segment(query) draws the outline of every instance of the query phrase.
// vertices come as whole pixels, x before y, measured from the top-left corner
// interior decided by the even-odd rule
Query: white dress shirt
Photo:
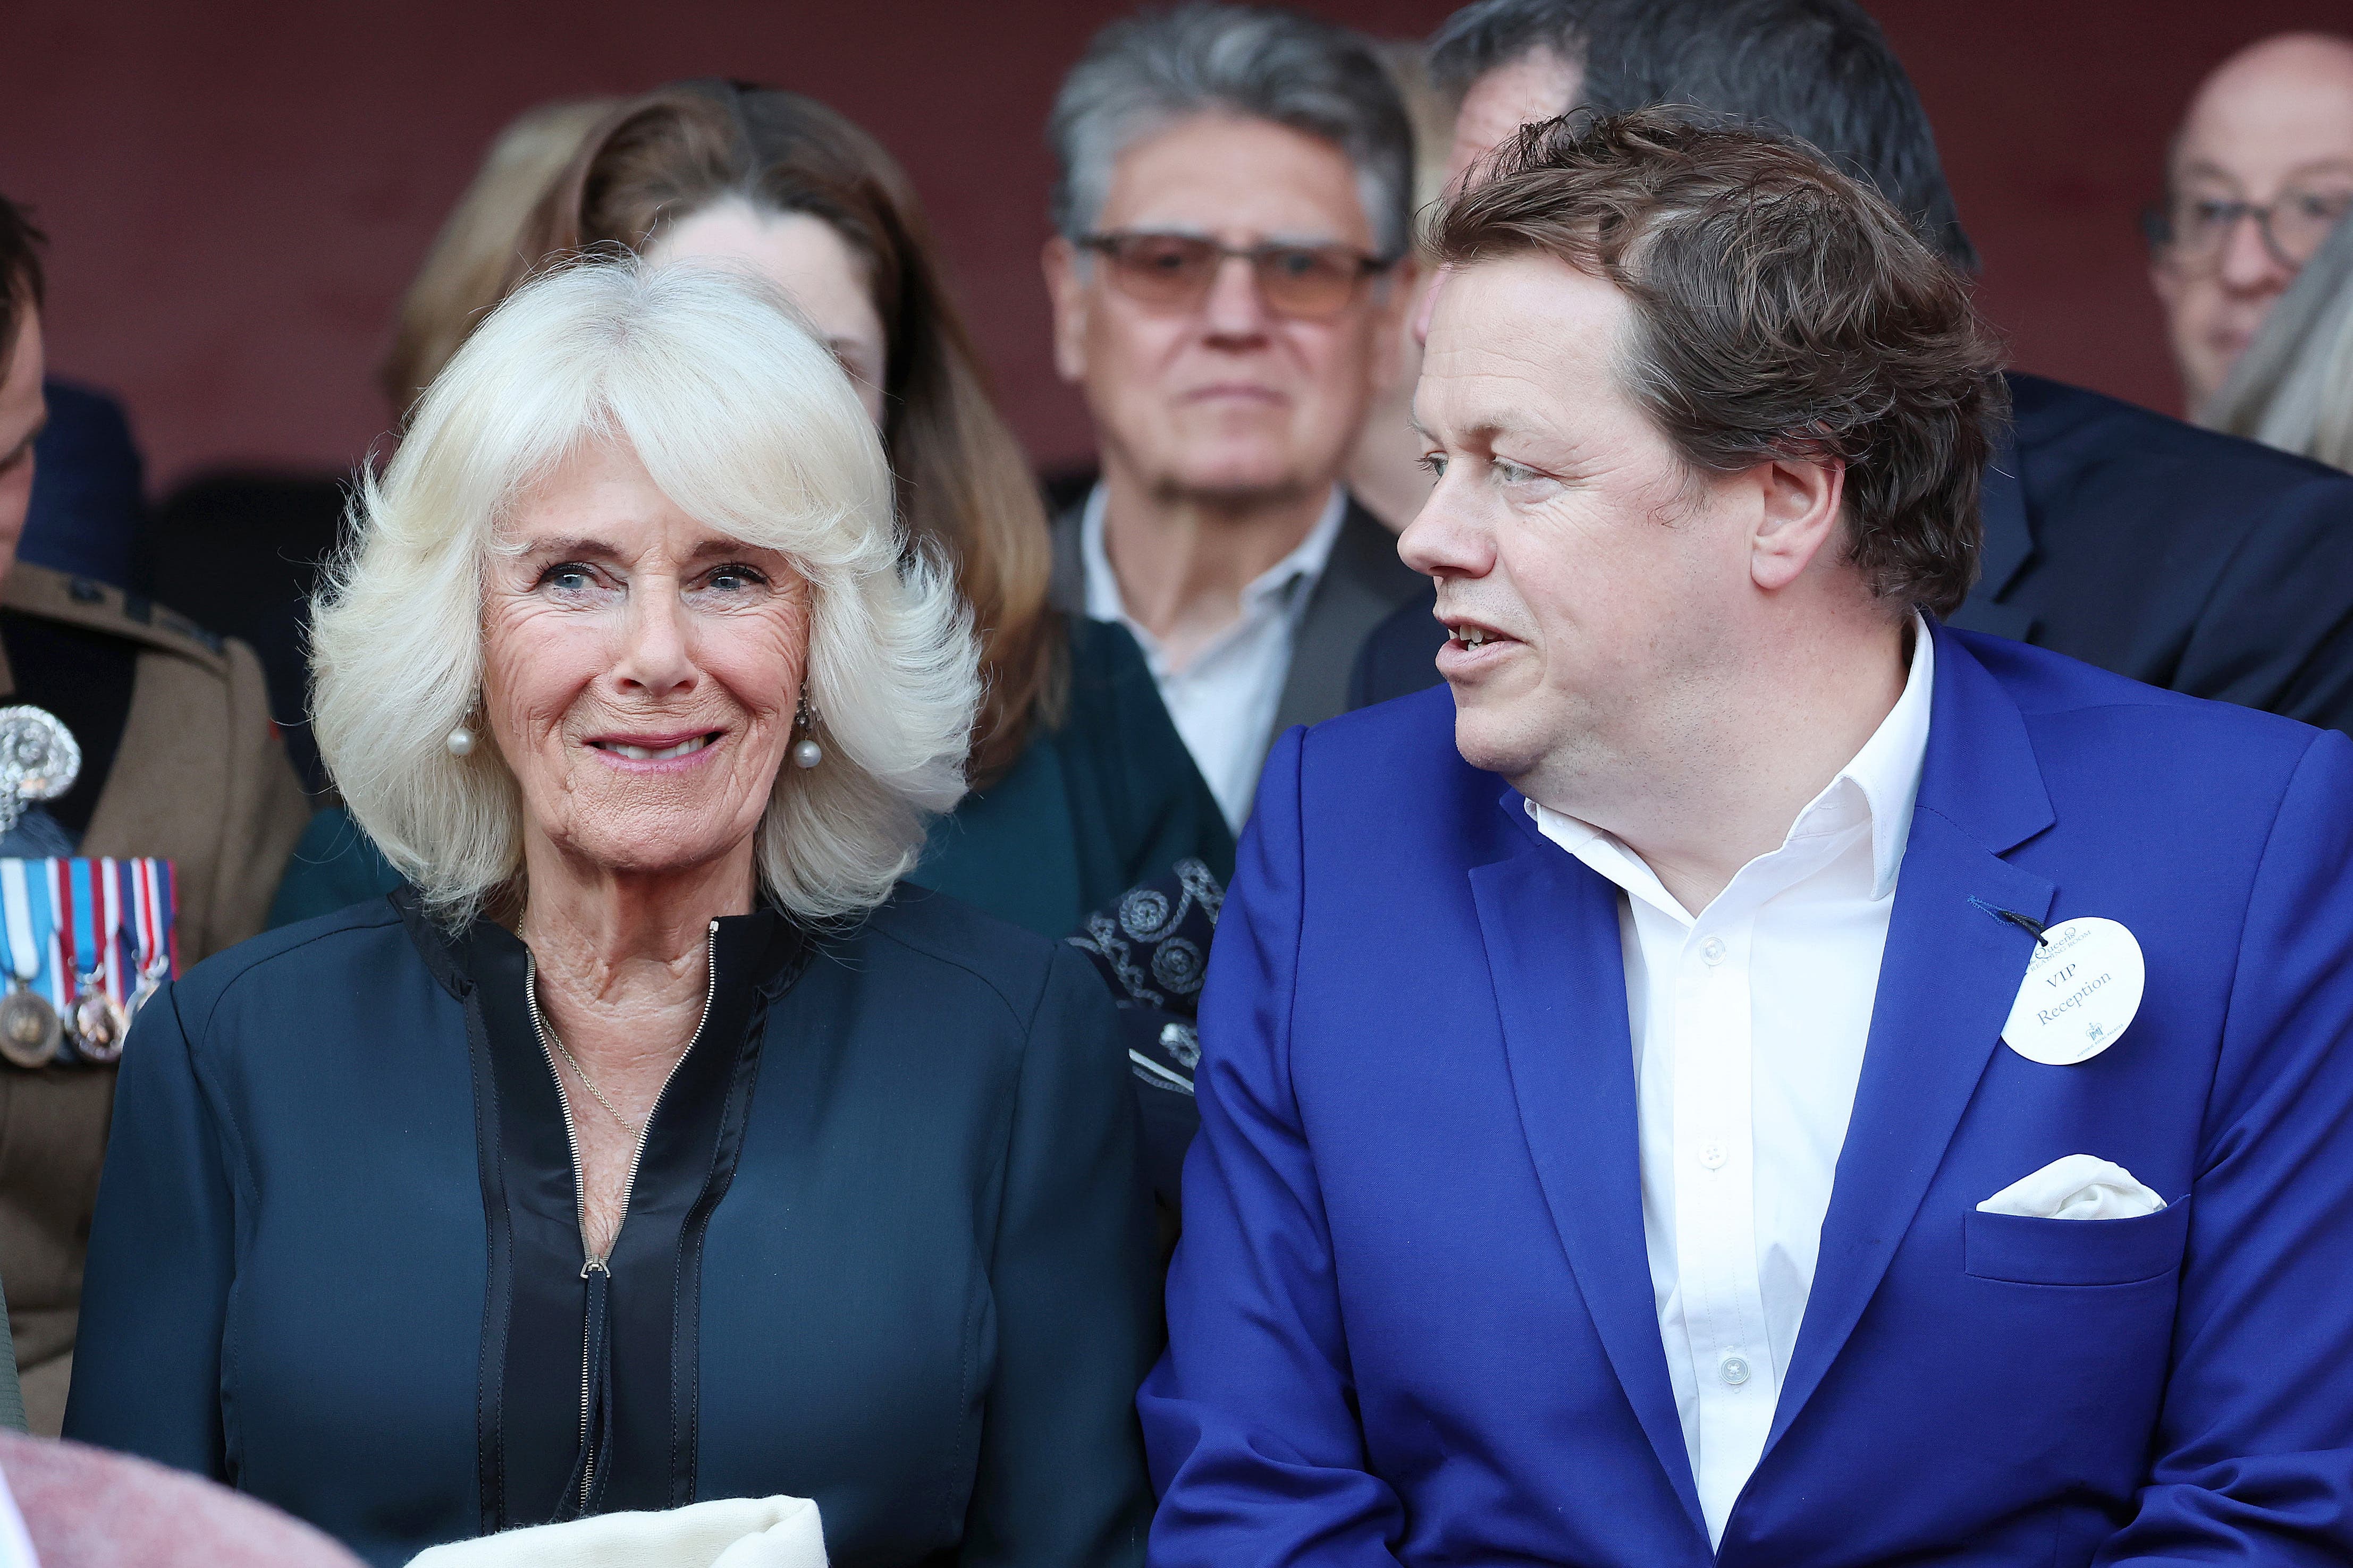
[[[1130,616],[1104,546],[1105,488],[1099,483],[1091,493],[1082,516],[1082,542],[1087,615],[1125,626],[1141,647],[1170,716],[1232,828],[1239,833],[1247,817],[1289,669],[1296,626],[1323,574],[1347,513],[1345,491],[1335,486],[1319,520],[1295,549],[1241,590],[1240,618],[1180,668],[1173,664],[1149,632]]]
[[[1862,750],[1797,816],[1781,847],[1747,863],[1696,918],[1683,909],[1643,860],[1614,836],[1530,803],[1542,833],[1620,888],[1622,958],[1637,1078],[1641,1177],[1646,1246],[1663,1348],[1705,1523],[1713,1545],[1763,1451],[1815,1277],[1821,1229],[1859,1080],[1897,879],[1923,765],[1930,721],[1934,645],[1915,617],[1908,677],[1900,699]]]

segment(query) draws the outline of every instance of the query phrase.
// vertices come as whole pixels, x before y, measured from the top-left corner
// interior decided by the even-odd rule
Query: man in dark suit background
[[[1113,24],[1065,79],[1050,128],[1060,167],[1045,271],[1053,297],[1058,371],[1082,390],[1097,430],[1103,474],[1089,497],[1055,522],[1056,599],[1065,611],[1124,623],[1142,645],[1170,714],[1232,826],[1240,827],[1272,734],[1343,711],[1352,664],[1367,632],[1419,588],[1387,530],[1348,497],[1340,477],[1368,405],[1393,376],[1404,291],[1394,272],[1408,246],[1412,156],[1409,125],[1392,83],[1367,42],[1345,29],[1284,11],[1198,5]]]
[[[2353,731],[2353,477],[2042,377],[2010,374],[2015,426],[1985,473],[1982,575],[1949,624],[2021,639],[2153,684]],[[1876,24],[1848,0],[1484,0],[1456,13],[1432,43],[1432,71],[1464,97],[1452,162],[1458,175],[1521,122],[1582,105],[1608,112],[1667,100],[1782,126],[1873,181],[1949,260],[1975,268],[1919,99]],[[1359,707],[1439,683],[1432,659],[1445,639],[1426,592],[1369,638],[1351,684]]]

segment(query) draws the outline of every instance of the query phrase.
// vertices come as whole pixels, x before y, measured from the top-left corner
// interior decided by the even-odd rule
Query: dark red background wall
[[[881,134],[924,191],[1007,406],[1041,463],[1083,456],[1089,441],[1076,402],[1052,376],[1037,265],[1049,172],[1039,129],[1056,80],[1098,24],[1125,8],[1113,0],[702,0],[663,6],[601,0],[408,0],[400,5],[292,0],[108,4],[101,0],[10,0],[0,15],[0,191],[32,204],[52,237],[51,353],[55,368],[123,395],[162,485],[217,463],[347,467],[385,423],[370,378],[395,301],[491,135],[516,110],[548,97],[632,91],[672,77],[725,72],[819,94]],[[1964,215],[1986,255],[1985,300],[2024,365],[2169,409],[2178,396],[2147,292],[2133,213],[2158,187],[2163,142],[2200,74],[2238,44],[2288,26],[2346,26],[2345,0],[1880,0],[1875,8],[1914,72],[1935,119]],[[1319,0],[1311,7],[1384,35],[1424,34],[1450,9],[1443,0]]]

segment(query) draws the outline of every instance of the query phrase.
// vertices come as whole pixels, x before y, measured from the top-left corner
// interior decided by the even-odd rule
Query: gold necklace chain
[[[625,1131],[633,1133],[638,1131],[638,1125],[619,1111],[587,1075],[581,1065],[565,1045],[550,1021],[543,1015],[538,1021],[547,1038],[592,1096],[615,1120]],[[530,977],[533,985],[533,999],[535,1004],[535,974]]]

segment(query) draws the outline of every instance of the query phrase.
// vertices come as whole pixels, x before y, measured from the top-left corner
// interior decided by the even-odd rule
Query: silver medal
[[[0,708],[0,835],[14,827],[26,804],[57,799],[70,790],[78,778],[82,760],[78,742],[58,718],[37,707],[19,705]]]

